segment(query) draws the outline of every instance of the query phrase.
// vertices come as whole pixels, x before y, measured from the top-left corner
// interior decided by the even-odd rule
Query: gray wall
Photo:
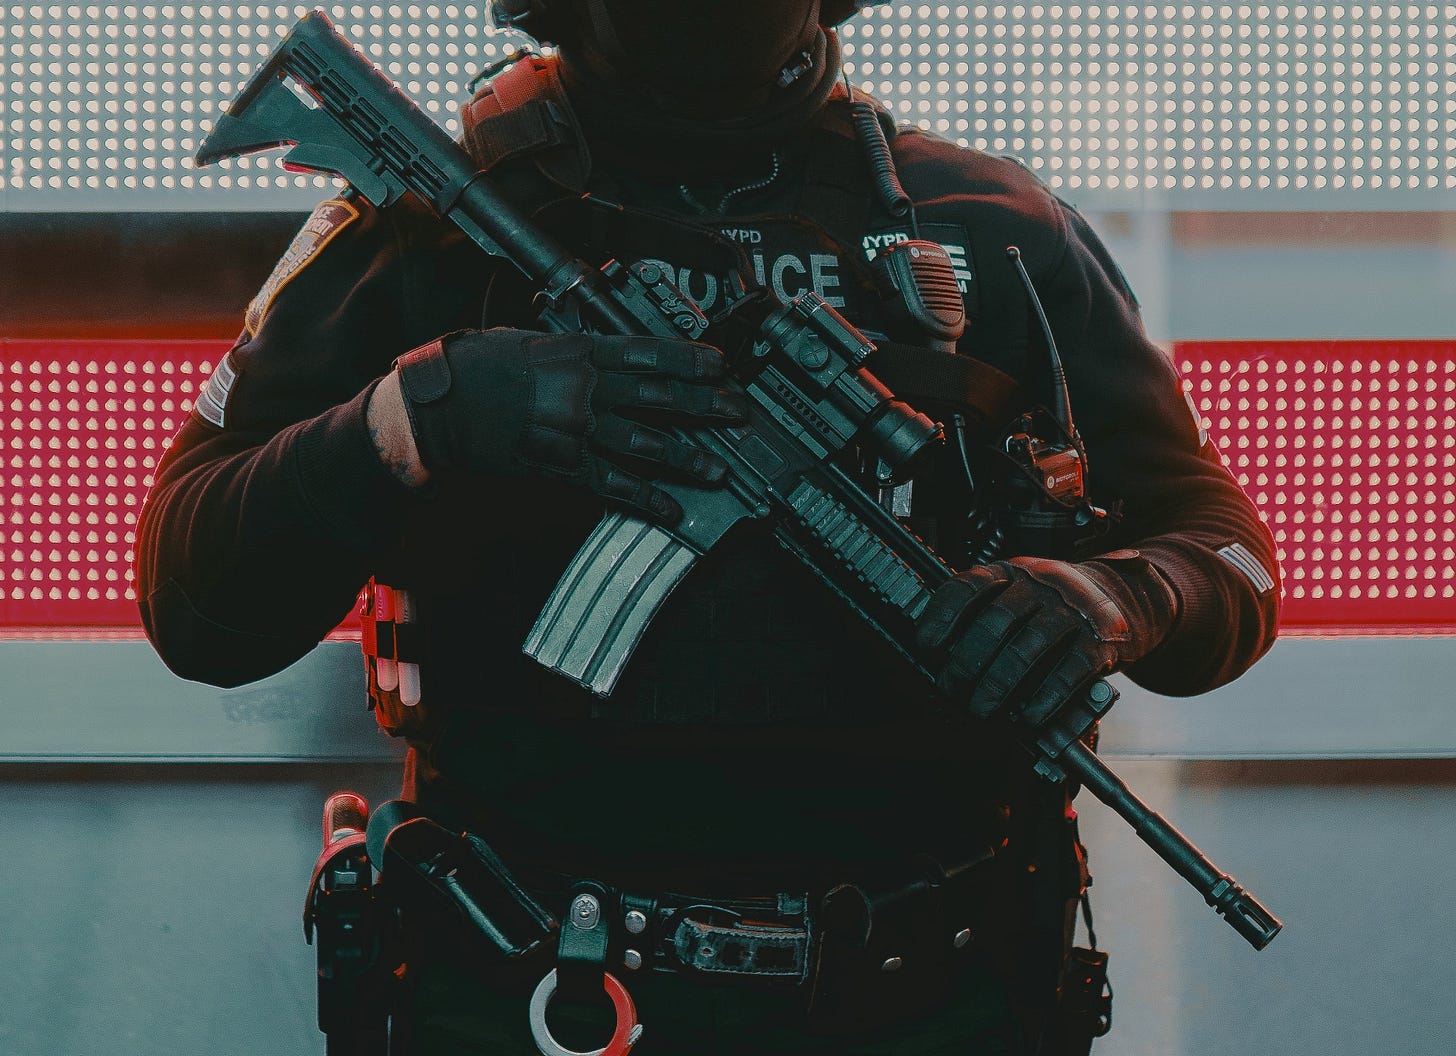
[[[227,693],[177,681],[136,641],[41,642],[0,640],[0,786],[6,858],[0,869],[0,1056],[190,1056],[207,1050],[254,1056],[323,1052],[314,1024],[312,950],[303,945],[298,917],[307,873],[318,847],[318,809],[330,790],[353,786],[377,802],[394,791],[397,749],[377,736],[362,705],[356,645],[334,642],[274,680]],[[1447,1054],[1456,1038],[1456,1013],[1445,993],[1454,918],[1447,882],[1456,849],[1456,715],[1456,638],[1286,639],[1244,679],[1206,699],[1167,701],[1129,690],[1108,721],[1104,749],[1129,783],[1286,920],[1285,934],[1256,954],[1101,806],[1084,801],[1101,938],[1114,952],[1116,1028],[1095,1050],[1102,1056],[1197,1056],[1214,1051],[1330,1056]],[[1229,214],[1105,213],[1093,217],[1140,292],[1151,332],[1162,339],[1452,336],[1456,241],[1450,213],[1417,214],[1393,229],[1389,214]]]
[[[1202,1056],[1213,1053],[1279,1054],[1283,1056],[1443,1056],[1456,1048],[1456,1011],[1449,994],[1450,939],[1456,935],[1456,911],[1449,890],[1452,862],[1456,860],[1456,760],[1196,761],[1121,759],[1114,764],[1122,776],[1280,916],[1286,928],[1265,951],[1255,952],[1152,856],[1108,810],[1091,800],[1080,804],[1085,836],[1091,847],[1098,938],[1112,951],[1115,1029],[1093,1049],[1100,1056]]]
[[[5,898],[0,901],[0,1052],[8,1056],[192,1056],[210,1052],[241,1056],[288,1056],[324,1050],[314,1019],[313,950],[303,942],[300,910],[317,849],[323,798],[339,787],[353,787],[377,800],[398,790],[394,766],[309,764],[221,765],[0,765],[0,846],[5,847]]]

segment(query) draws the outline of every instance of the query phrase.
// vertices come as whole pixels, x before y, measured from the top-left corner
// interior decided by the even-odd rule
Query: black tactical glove
[[[430,471],[447,468],[505,476],[542,476],[570,482],[670,525],[683,516],[679,504],[649,481],[669,475],[704,487],[721,484],[728,469],[721,459],[643,423],[639,418],[693,429],[742,421],[747,411],[743,398],[721,387],[726,372],[720,351],[710,346],[660,338],[542,333],[504,328],[452,333],[402,356],[396,363],[405,404],[422,462]]]
[[[926,660],[940,666],[939,685],[953,699],[969,701],[970,710],[981,719],[1000,714],[1038,729],[1080,690],[1096,678],[1130,665],[1150,653],[1166,636],[1178,611],[1177,595],[1162,574],[1135,551],[1123,550],[1081,563],[1024,557],[971,568],[936,589],[917,623],[917,640]]]

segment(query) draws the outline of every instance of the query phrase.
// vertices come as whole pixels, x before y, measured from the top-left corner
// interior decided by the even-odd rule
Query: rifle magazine
[[[604,517],[570,563],[528,636],[522,651],[545,667],[578,683],[598,696],[607,697],[612,692],[645,630],[668,596],[694,565],[699,554],[662,528],[617,512]]]

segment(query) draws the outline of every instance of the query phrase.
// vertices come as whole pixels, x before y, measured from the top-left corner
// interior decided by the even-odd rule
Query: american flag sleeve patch
[[[1254,587],[1257,593],[1262,594],[1274,589],[1275,581],[1264,567],[1242,544],[1235,543],[1217,550],[1218,555],[1242,574]]]

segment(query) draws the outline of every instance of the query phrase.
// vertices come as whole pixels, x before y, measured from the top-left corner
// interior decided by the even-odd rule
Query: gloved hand
[[[1024,557],[971,568],[936,589],[917,623],[917,642],[929,664],[940,665],[939,686],[953,699],[968,700],[971,712],[984,719],[1000,714],[1038,729],[1086,685],[1149,654],[1165,638],[1178,612],[1177,595],[1162,574],[1136,551],[1124,550],[1079,563]]]
[[[422,463],[431,471],[448,468],[513,477],[540,476],[572,483],[670,525],[683,516],[678,503],[650,482],[666,475],[706,487],[721,484],[728,469],[721,459],[643,422],[702,428],[742,421],[746,414],[745,400],[721,387],[726,371],[720,351],[710,346],[660,338],[542,333],[504,328],[453,333],[404,355],[396,362],[402,394]]]

